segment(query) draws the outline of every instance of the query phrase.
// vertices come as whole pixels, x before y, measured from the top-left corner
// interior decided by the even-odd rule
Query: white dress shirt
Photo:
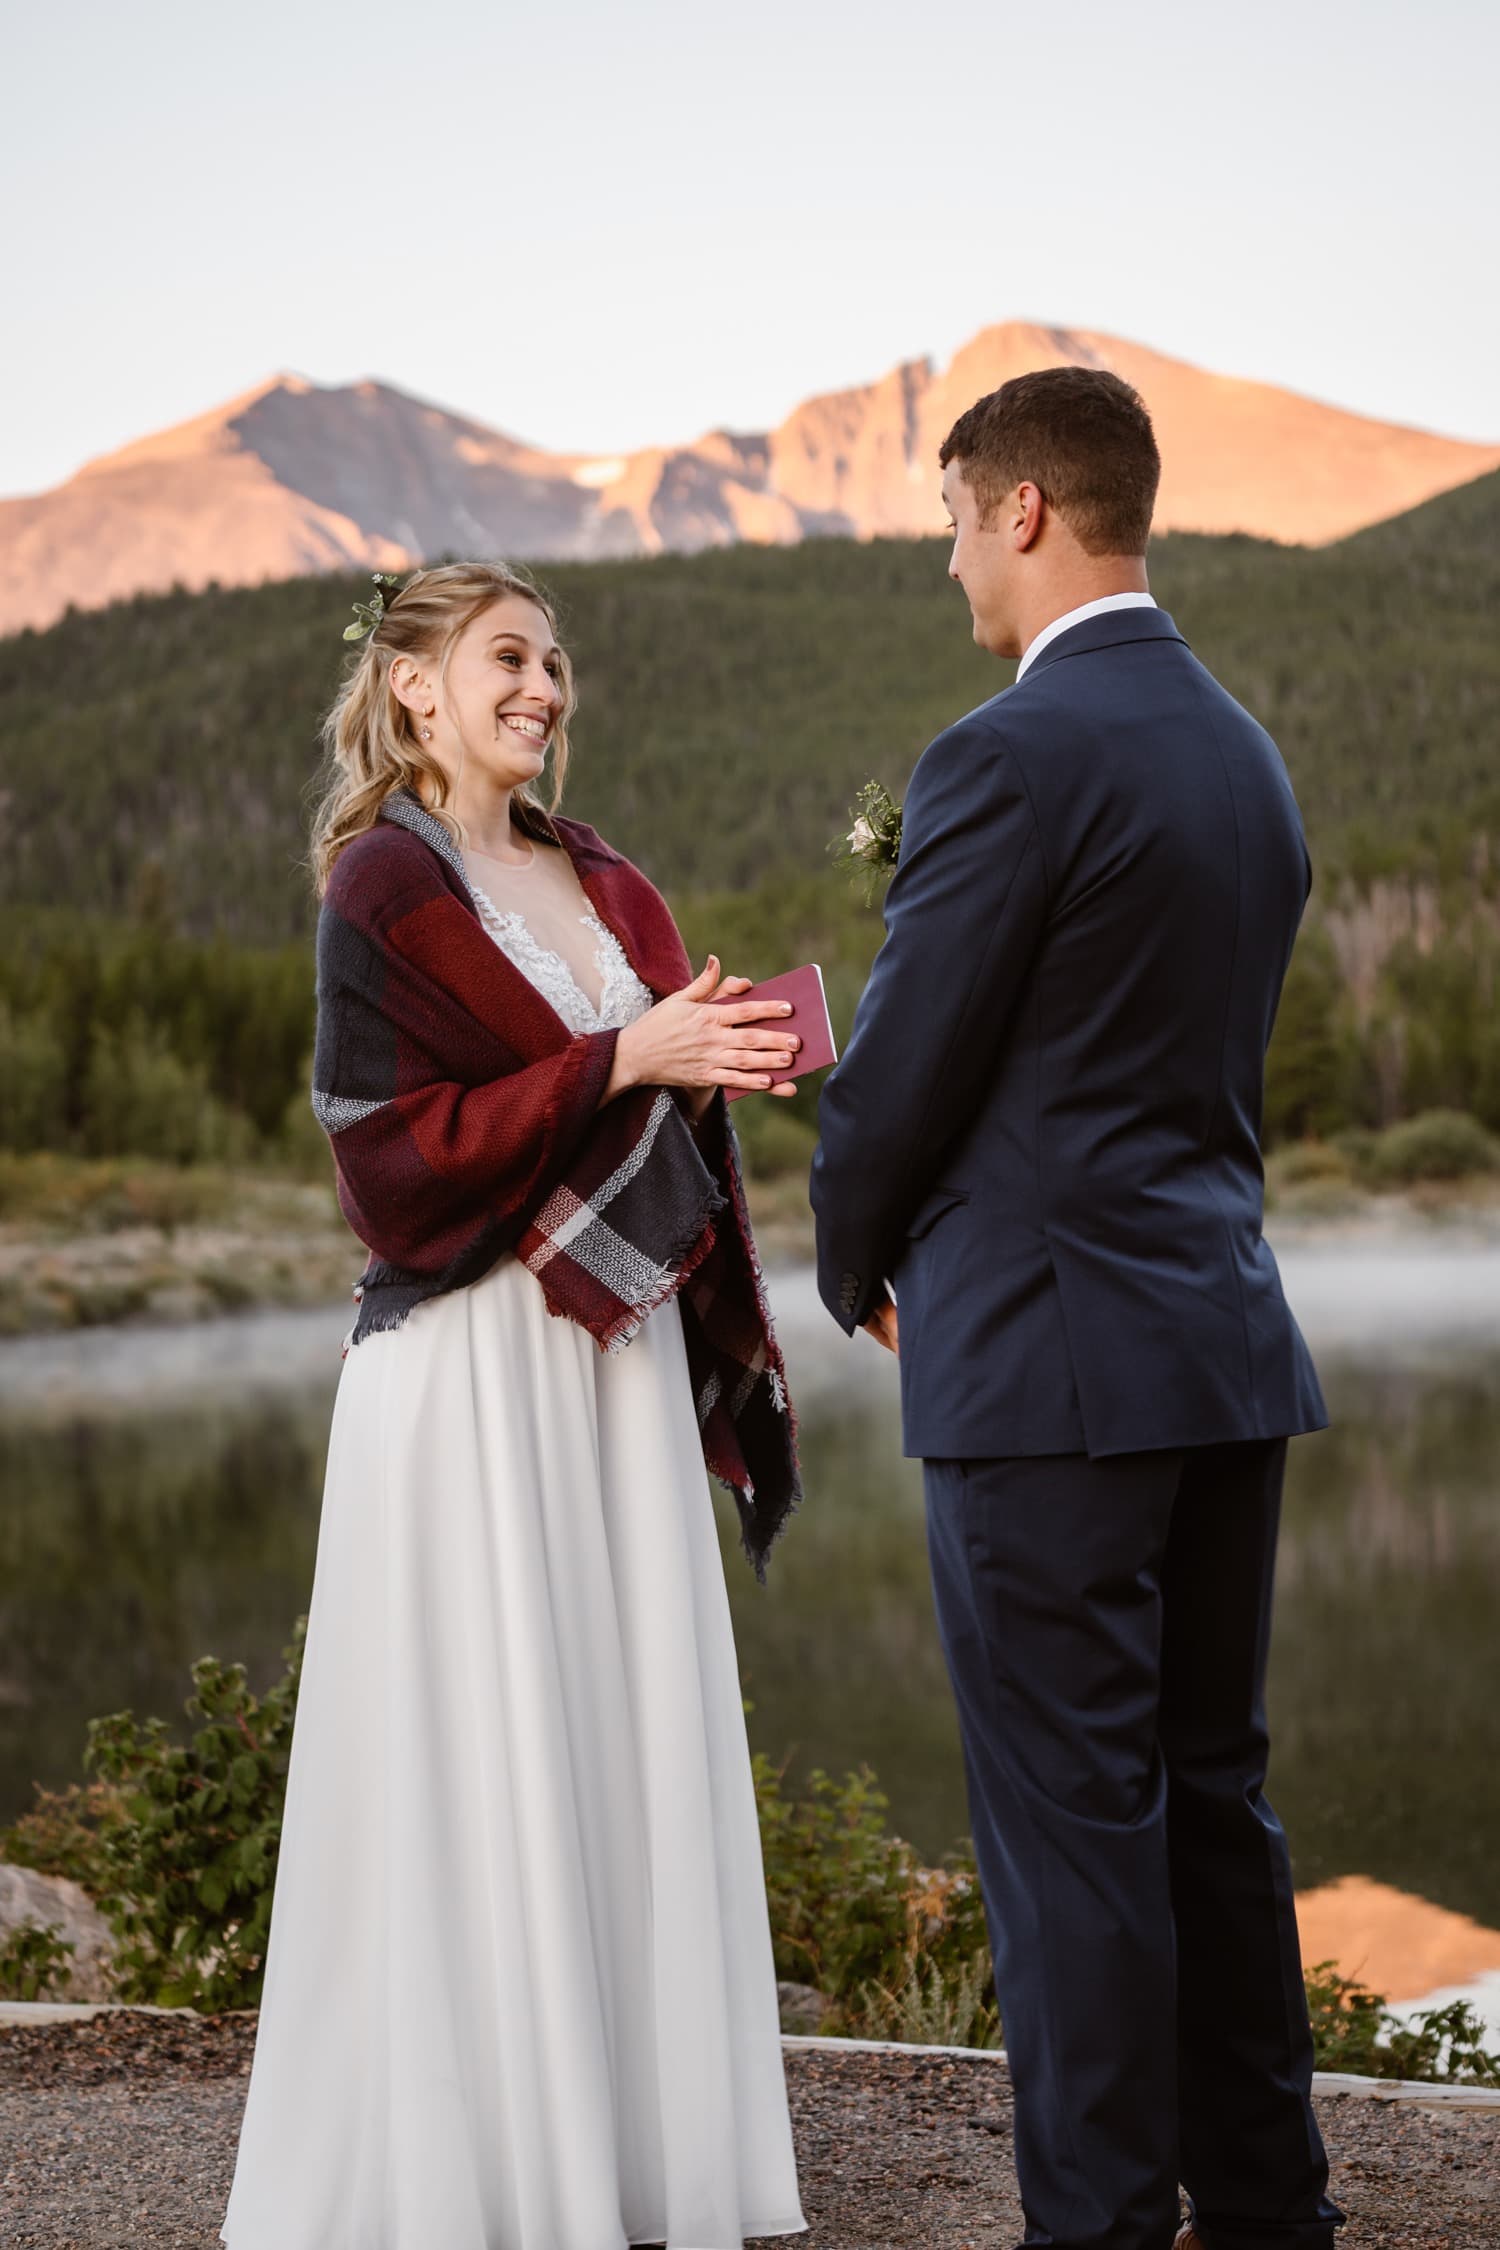
[[[1052,640],[1077,623],[1117,609],[1158,606],[1148,592],[1131,591],[1114,594],[1096,599],[1074,608],[1055,619],[1041,630],[1027,647],[1018,664],[1016,676],[1018,681],[1038,655]]]

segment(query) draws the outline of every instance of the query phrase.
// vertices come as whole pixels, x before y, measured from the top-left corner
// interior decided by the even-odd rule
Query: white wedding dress
[[[626,1350],[606,1357],[576,1324],[549,1315],[535,1277],[509,1257],[473,1286],[419,1305],[399,1330],[371,1335],[346,1355],[335,1406],[257,2044],[223,2239],[234,2250],[616,2250],[646,2242],[681,2250],[739,2250],[743,2239],[803,2232],[786,2100],[757,1824],[731,1625],[676,1301],[656,1312]],[[471,885],[489,931],[575,1031],[628,1022],[651,1002],[609,931],[593,919],[566,857],[540,845],[529,870],[468,857]]]

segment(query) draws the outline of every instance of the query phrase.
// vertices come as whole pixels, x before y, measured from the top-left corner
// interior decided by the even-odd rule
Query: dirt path
[[[207,2020],[120,2012],[59,2025],[0,2026],[0,2242],[21,2250],[126,2250],[135,2245],[214,2250],[229,2183],[254,2033],[253,2015]],[[907,2056],[792,2048],[788,2068],[809,2232],[805,2250],[1011,2250],[1021,2232],[1011,2161],[1011,2096],[1003,2064],[917,2053]],[[1351,2216],[1339,2250],[1493,2250],[1500,2241],[1500,2110],[1431,2109],[1334,2094],[1318,2105],[1335,2163],[1334,2190]]]

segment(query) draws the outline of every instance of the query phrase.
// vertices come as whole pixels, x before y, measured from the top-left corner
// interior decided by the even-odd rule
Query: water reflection
[[[1460,1362],[1441,1375],[1334,1365],[1327,1372],[1336,1428],[1295,1449],[1282,1551],[1272,1683],[1276,1745],[1271,1789],[1292,1839],[1299,1883],[1308,1886],[1360,1872],[1500,1927],[1500,1482],[1500,1355]]]
[[[1322,1285],[1333,1316],[1355,1302],[1366,1332],[1317,1337],[1337,1428],[1293,1448],[1273,1664],[1274,1796],[1289,1828],[1302,1887],[1358,1873],[1500,1928],[1500,1665],[1495,1627],[1500,1570],[1500,1347],[1475,1339],[1474,1265],[1450,1289],[1428,1289],[1429,1317],[1369,1324],[1370,1290],[1346,1272],[1330,1283],[1302,1276],[1303,1311]],[[0,1819],[27,1803],[33,1776],[54,1783],[75,1776],[87,1717],[125,1705],[177,1716],[195,1654],[244,1658],[257,1685],[274,1677],[290,1620],[306,1603],[342,1312],[223,1323],[209,1330],[0,1349]],[[802,1411],[809,1496],[761,1591],[733,1552],[728,1569],[755,1742],[803,1767],[875,1763],[892,1800],[893,1820],[927,1852],[940,1853],[966,1826],[957,1742],[927,1588],[918,1465],[900,1460],[892,1369],[864,1341],[847,1350],[815,1306],[805,1276],[779,1285],[778,1306]]]
[[[329,1404],[321,1388],[312,1394],[187,1404],[141,1413],[111,1411],[32,1419],[11,1409],[0,1431],[0,1820],[30,1802],[32,1777],[50,1784],[76,1777],[88,1717],[130,1705],[144,1713],[180,1716],[191,1658],[206,1651],[245,1659],[256,1684],[267,1684],[310,1584]]]

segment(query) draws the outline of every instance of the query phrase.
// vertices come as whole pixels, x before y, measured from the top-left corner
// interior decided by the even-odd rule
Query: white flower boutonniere
[[[835,840],[831,848],[837,860],[852,871],[864,884],[866,904],[872,903],[878,885],[889,878],[898,862],[902,830],[902,809],[880,782],[872,781],[864,785],[851,811],[852,826],[847,834]]]

